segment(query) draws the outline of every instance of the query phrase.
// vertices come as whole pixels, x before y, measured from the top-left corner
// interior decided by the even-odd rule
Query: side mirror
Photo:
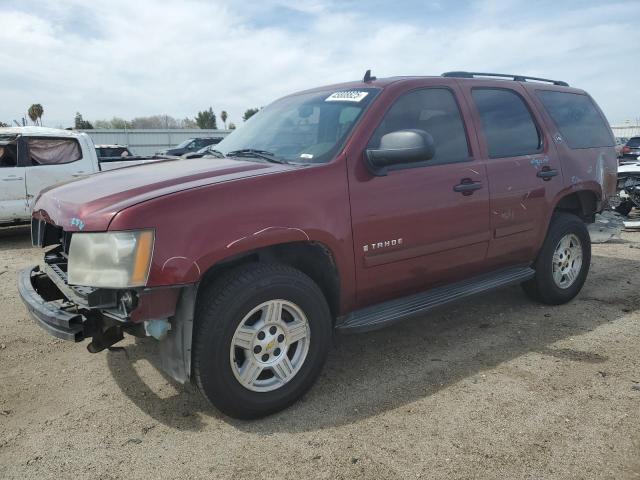
[[[391,132],[385,135],[381,139],[379,149],[370,149],[366,150],[366,156],[367,164],[372,173],[377,176],[383,176],[387,174],[388,170],[398,166],[413,163],[427,161],[433,158],[435,154],[435,146],[433,138],[430,134],[425,131],[416,129],[408,129]]]

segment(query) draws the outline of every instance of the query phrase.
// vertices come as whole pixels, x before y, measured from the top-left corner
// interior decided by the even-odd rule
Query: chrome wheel
[[[263,392],[276,390],[291,380],[298,372],[304,363],[309,349],[310,333],[309,325],[306,315],[296,304],[285,300],[278,299],[262,303],[246,315],[239,324],[232,339],[230,351],[230,360],[233,373],[242,386],[252,391]]]
[[[565,289],[569,287],[573,284],[580,273],[582,266],[583,253],[582,246],[576,234],[570,233],[561,238],[554,251],[553,258],[553,275],[554,281],[559,288]]]

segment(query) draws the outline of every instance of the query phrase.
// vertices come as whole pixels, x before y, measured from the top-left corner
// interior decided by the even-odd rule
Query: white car
[[[32,204],[42,189],[58,183],[102,171],[115,169],[142,163],[156,162],[160,159],[124,158],[120,161],[99,162],[92,139],[86,133],[39,127],[0,128],[0,225],[16,224],[30,221]]]

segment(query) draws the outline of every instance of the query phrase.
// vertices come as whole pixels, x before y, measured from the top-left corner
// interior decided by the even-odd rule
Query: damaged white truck
[[[159,161],[155,158],[124,158],[120,161],[103,162],[98,159],[93,141],[86,133],[39,127],[16,127],[14,128],[0,128],[0,226],[4,226],[30,222],[31,210],[34,200],[43,189],[59,183],[105,170],[111,170],[138,164]]]
[[[618,168],[618,179],[617,188],[620,202],[616,209],[617,212],[623,215],[628,216],[631,212],[633,208],[640,208],[640,157],[636,160],[626,161],[620,164]],[[640,221],[629,220],[624,222],[627,227],[640,227]]]

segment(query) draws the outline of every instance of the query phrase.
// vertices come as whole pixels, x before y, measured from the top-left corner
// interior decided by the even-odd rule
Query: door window
[[[80,146],[76,139],[38,138],[26,138],[28,157],[27,165],[31,166],[64,164],[74,162],[82,158]]]
[[[10,138],[5,140],[0,136],[0,168],[5,167],[17,167],[18,151],[18,147],[15,138]]]
[[[470,156],[469,148],[464,124],[457,103],[453,94],[448,88],[430,88],[413,91],[403,95],[396,101],[386,114],[370,140],[368,148],[379,148],[382,136],[395,131],[409,129],[419,129],[427,132],[433,137],[435,146],[435,155],[426,165],[468,161]]]
[[[524,101],[519,95],[509,89],[491,88],[473,88],[472,94],[480,116],[481,124],[486,141],[490,158],[512,157],[538,153],[541,149],[542,143],[539,132],[529,110]]]

